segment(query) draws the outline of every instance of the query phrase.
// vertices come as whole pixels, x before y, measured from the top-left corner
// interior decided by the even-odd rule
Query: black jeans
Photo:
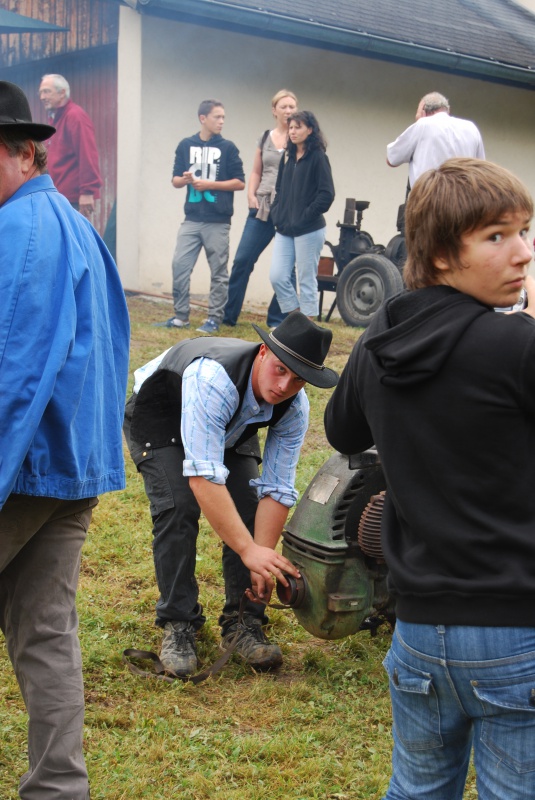
[[[196,549],[200,508],[189,485],[189,479],[182,474],[184,451],[181,443],[171,446],[147,449],[130,438],[130,420],[135,400],[135,395],[127,403],[124,430],[132,458],[143,478],[153,523],[153,553],[156,575],[160,596],[156,606],[156,624],[163,627],[167,621],[190,621],[197,630],[206,622],[199,601],[199,588],[195,577]],[[230,470],[226,486],[244,523],[252,535],[258,502],[256,490],[248,484],[251,479],[258,477],[259,449],[258,438],[254,436],[238,448],[225,450],[225,466]],[[225,604],[219,621],[224,633],[237,616],[241,599],[246,588],[251,586],[249,571],[232,549],[223,543],[222,563],[225,586]],[[247,601],[246,613],[267,623],[263,605]]]

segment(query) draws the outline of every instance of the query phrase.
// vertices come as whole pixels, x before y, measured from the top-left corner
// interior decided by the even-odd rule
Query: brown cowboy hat
[[[332,388],[338,383],[338,374],[324,365],[324,359],[328,353],[332,338],[332,331],[321,327],[316,324],[300,312],[294,311],[287,316],[272,332],[265,332],[253,323],[255,330],[267,346],[286,367],[308,383],[321,388]]]
[[[57,131],[53,126],[33,122],[28,101],[25,94],[19,86],[6,81],[0,81],[0,130],[9,130],[23,135],[30,139],[41,142],[51,137]]]

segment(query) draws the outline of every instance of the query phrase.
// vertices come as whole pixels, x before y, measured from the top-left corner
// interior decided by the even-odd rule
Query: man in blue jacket
[[[46,150],[41,143],[55,132],[52,126],[33,123],[27,99],[20,88],[3,80],[0,86],[0,405],[0,624],[29,716],[28,737],[29,768],[20,781],[19,794],[25,800],[51,800],[59,797],[80,800],[89,798],[88,779],[82,749],[84,701],[75,599],[82,546],[99,493],[125,488],[121,427],[128,366],[129,322],[124,296],[114,262],[92,226],[55,188],[46,171]]]

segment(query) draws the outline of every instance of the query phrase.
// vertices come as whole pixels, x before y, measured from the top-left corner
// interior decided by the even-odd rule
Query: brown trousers
[[[22,800],[87,800],[89,793],[88,779],[82,749],[84,702],[80,647],[77,634],[78,622],[75,600],[79,574],[81,550],[97,498],[71,501],[12,494],[0,512],[0,626],[5,636],[7,648],[29,716],[28,731],[29,770],[20,779],[19,793]]]

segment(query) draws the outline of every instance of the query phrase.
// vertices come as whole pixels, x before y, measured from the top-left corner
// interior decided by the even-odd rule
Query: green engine
[[[283,534],[283,554],[299,569],[302,577],[298,580],[291,578],[289,587],[277,584],[277,594],[282,603],[291,606],[299,623],[314,636],[324,639],[339,639],[367,628],[373,632],[383,620],[393,621],[392,604],[386,588],[387,569],[383,558],[380,541],[380,524],[385,495],[385,482],[378,455],[374,449],[355,456],[333,455],[317,473],[305,492]]]

